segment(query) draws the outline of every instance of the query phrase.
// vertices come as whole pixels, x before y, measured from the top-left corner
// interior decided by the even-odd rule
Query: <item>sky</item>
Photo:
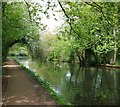
[[[51,32],[54,32],[55,29],[59,26],[62,25],[62,23],[65,22],[63,21],[62,14],[60,12],[56,12],[51,10],[48,10],[48,12],[50,16],[50,18],[48,19],[48,18],[47,19],[44,13],[42,13],[42,18],[41,21],[43,23],[47,25],[47,27],[46,30],[52,31]],[[46,4],[47,4],[47,0],[44,0],[42,1],[42,0],[32,0],[32,2],[36,2],[42,4],[43,8],[44,11],[47,8]],[[57,11],[57,10],[60,10],[61,9],[59,5],[57,7],[55,7],[55,10]],[[52,14],[55,14],[55,16],[53,17]],[[56,18],[57,20],[53,19]],[[57,3],[56,1],[55,3]],[[43,2],[43,1],[45,1]]]

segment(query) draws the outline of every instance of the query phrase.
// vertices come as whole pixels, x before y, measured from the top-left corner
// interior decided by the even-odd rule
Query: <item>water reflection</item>
[[[21,64],[22,63],[39,74],[40,78],[46,81],[48,81],[50,85],[56,93],[62,96],[69,102],[76,105],[100,105],[98,104],[117,105],[119,102],[120,98],[118,95],[118,90],[120,94],[120,83],[118,83],[118,78],[119,80],[120,73],[119,69],[113,69],[95,68],[85,68],[78,66],[80,65],[62,63],[56,62],[41,63],[35,62],[29,60],[21,60]]]

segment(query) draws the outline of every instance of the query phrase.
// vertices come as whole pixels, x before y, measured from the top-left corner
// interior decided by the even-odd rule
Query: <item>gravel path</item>
[[[41,86],[26,72],[13,60],[11,59],[9,59],[3,67],[3,69],[4,69],[6,73],[4,77],[5,78],[7,79],[7,82],[2,81],[5,87],[7,83],[7,88],[5,89],[2,90],[6,90],[4,94],[4,99],[3,97],[4,103],[4,105],[51,105],[51,106],[55,105],[57,106],[55,102],[50,95],[46,89],[45,89]]]

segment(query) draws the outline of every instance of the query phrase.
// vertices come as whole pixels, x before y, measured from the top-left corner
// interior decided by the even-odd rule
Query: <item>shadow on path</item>
[[[3,102],[4,100],[3,104],[6,105],[56,105],[55,101],[52,98],[46,89],[45,89],[41,86],[26,72],[13,60],[11,59],[9,59],[3,67],[4,71],[2,72],[6,72],[3,78],[3,83],[5,87],[6,85],[6,89],[4,89],[3,89],[4,95]],[[5,93],[4,91],[5,90]]]

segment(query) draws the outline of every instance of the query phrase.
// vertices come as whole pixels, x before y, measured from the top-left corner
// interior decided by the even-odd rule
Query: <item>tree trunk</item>
[[[115,29],[113,30],[114,36],[114,43],[115,41],[114,49],[114,53],[113,60],[113,64],[117,63],[116,62],[116,55],[117,51],[116,46],[116,33]]]
[[[112,57],[110,61],[110,64],[115,64],[116,62],[116,56],[117,52],[116,39],[116,31],[114,27],[113,31],[114,39],[114,52]]]

